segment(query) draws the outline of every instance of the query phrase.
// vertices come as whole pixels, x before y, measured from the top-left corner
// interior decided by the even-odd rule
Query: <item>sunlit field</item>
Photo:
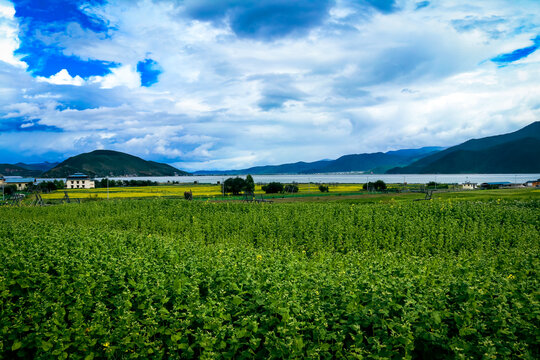
[[[220,199],[242,199],[242,195],[234,197],[230,196],[223,197],[221,185],[211,184],[181,184],[177,185],[165,185],[142,187],[117,187],[111,188],[83,189],[58,190],[48,194],[42,194],[42,198],[46,201],[56,201],[63,200],[66,191],[70,199],[90,200],[99,199],[158,198],[183,198],[186,191],[192,191],[195,200]],[[265,194],[260,185],[256,185],[255,194],[276,201],[335,201],[364,202],[373,203],[377,202],[410,201],[424,198],[424,193],[416,192],[421,186],[417,184],[407,185],[407,191],[402,193],[391,192],[397,190],[403,190],[403,186],[399,184],[389,184],[390,193],[371,193],[362,189],[362,184],[329,184],[329,193],[321,193],[317,184],[297,184],[299,191],[294,194]],[[469,200],[510,199],[528,200],[533,199],[540,199],[540,190],[529,188],[520,188],[518,189],[477,190],[441,190],[434,192],[433,197],[437,199]],[[33,199],[30,195],[28,200]]]
[[[215,184],[180,184],[178,185],[165,185],[141,187],[117,187],[111,188],[81,189],[69,189],[56,191],[49,194],[42,194],[43,199],[62,199],[65,195],[64,191],[67,191],[69,198],[82,199],[95,197],[100,198],[107,198],[107,193],[110,198],[135,198],[158,197],[183,197],[185,191],[192,191],[194,197],[210,197],[222,195],[222,186]],[[329,190],[333,193],[349,193],[362,191],[362,184],[340,184],[338,185],[329,185]],[[317,184],[298,184],[299,190],[299,194],[316,194],[320,192]],[[255,194],[264,194],[260,185],[256,185]]]
[[[123,199],[42,206],[0,206],[0,359],[122,359],[126,358],[173,359],[285,359],[289,358],[400,359],[539,359],[539,343],[540,200],[517,200],[518,193],[470,191],[472,201],[444,200],[399,202],[388,193],[389,203],[366,204],[337,202],[257,203],[194,201],[179,199]],[[157,189],[186,189],[180,186],[164,186]],[[487,201],[477,200],[480,194],[492,197]],[[526,189],[523,194],[540,194]],[[151,189],[138,190],[151,194]]]

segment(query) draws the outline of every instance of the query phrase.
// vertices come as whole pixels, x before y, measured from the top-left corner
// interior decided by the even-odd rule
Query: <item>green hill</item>
[[[517,131],[512,133],[478,139],[473,139],[440,152],[425,157],[407,166],[390,169],[387,173],[392,174],[402,174],[451,173],[535,173],[540,172],[540,122],[535,122]]]
[[[78,155],[67,159],[50,170],[47,171],[40,176],[51,178],[61,178],[77,172],[81,172],[94,177],[117,176],[161,176],[190,175],[167,164],[147,161],[135,156],[120,152],[107,150],[96,150],[91,152]]]
[[[36,177],[40,175],[42,171],[36,170],[32,170],[24,168],[23,167],[11,164],[0,164],[0,175],[7,176],[13,176],[32,177]]]

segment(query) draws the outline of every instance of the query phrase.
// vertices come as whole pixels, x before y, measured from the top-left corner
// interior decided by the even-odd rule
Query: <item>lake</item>
[[[540,174],[409,174],[405,175],[389,174],[310,174],[308,175],[301,174],[297,175],[253,175],[255,183],[268,183],[274,181],[284,183],[356,183],[360,184],[370,181],[382,180],[387,183],[410,183],[425,184],[432,181],[439,183],[460,183],[469,182],[473,183],[496,182],[524,183],[531,180],[535,180],[540,178]],[[194,182],[215,184],[233,176],[181,176],[159,177],[112,177],[109,179],[120,180],[150,180],[165,183],[169,182],[192,183]]]

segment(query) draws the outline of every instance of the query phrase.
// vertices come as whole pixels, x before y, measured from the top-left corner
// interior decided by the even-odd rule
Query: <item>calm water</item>
[[[274,181],[285,183],[291,183],[293,182],[302,183],[364,183],[370,181],[382,180],[387,183],[404,183],[402,182],[423,184],[433,181],[440,183],[460,183],[469,182],[473,183],[492,182],[500,182],[523,183],[530,180],[535,180],[540,178],[540,174],[436,174],[415,174],[403,175],[369,174],[315,174],[311,175],[253,175],[255,183],[268,183]],[[175,177],[115,177],[110,179],[121,180],[150,180],[164,183],[176,181],[182,183],[194,183],[192,182],[215,184],[218,182],[222,182],[230,176],[179,176]]]

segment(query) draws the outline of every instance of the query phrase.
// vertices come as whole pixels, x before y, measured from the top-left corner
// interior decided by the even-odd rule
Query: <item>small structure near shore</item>
[[[476,183],[466,182],[462,184],[462,189],[465,190],[473,190],[477,189],[477,185]]]

